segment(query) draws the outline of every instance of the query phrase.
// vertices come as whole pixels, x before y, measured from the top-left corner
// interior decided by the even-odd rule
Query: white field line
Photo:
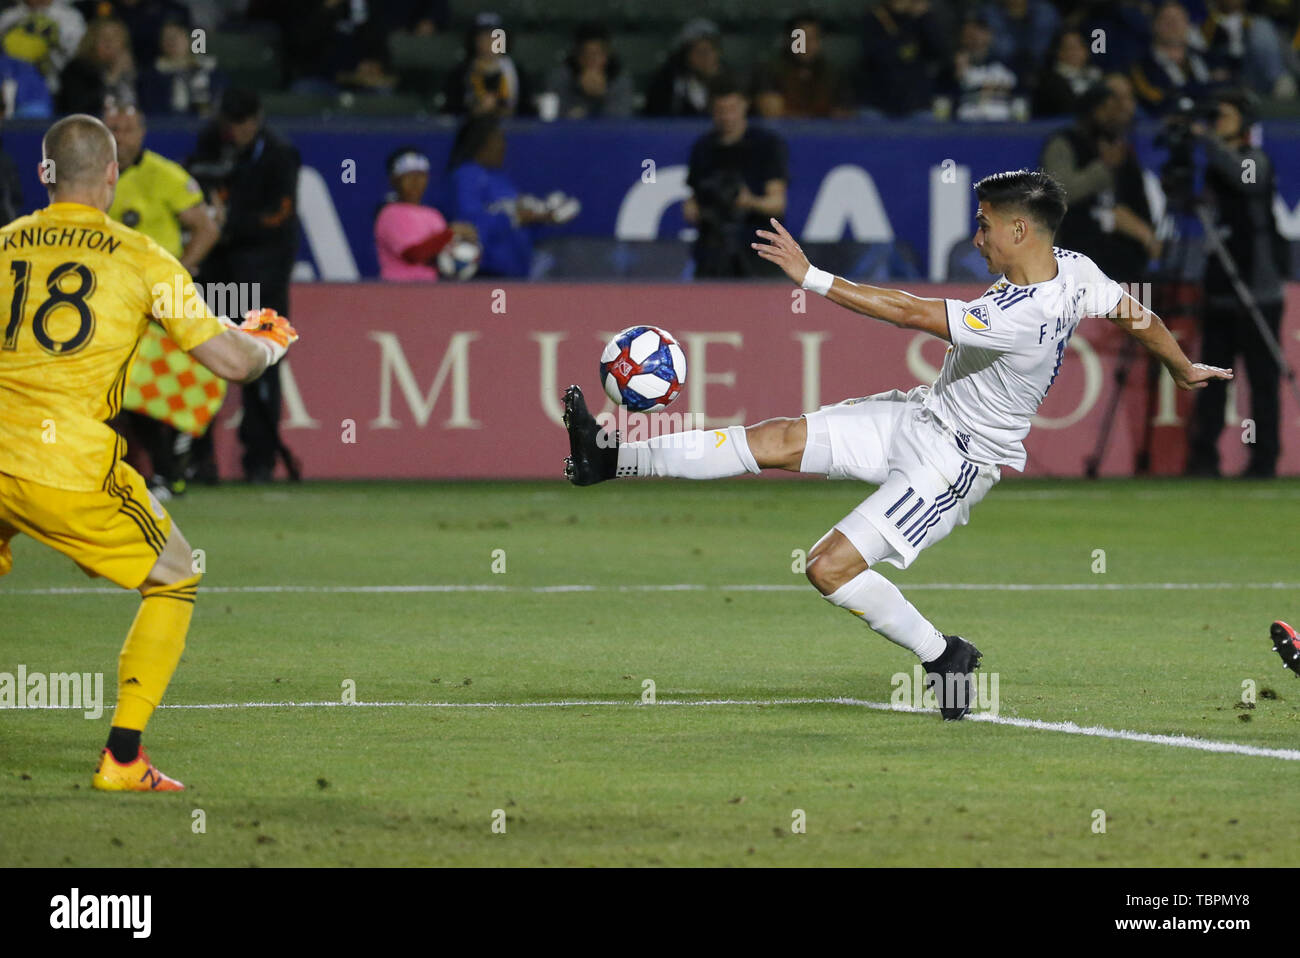
[[[159,708],[181,710],[223,710],[289,708],[377,708],[498,709],[573,708],[653,708],[661,706],[687,707],[837,705],[884,711],[934,715],[936,710],[844,697],[827,698],[723,699],[683,700],[660,699],[653,705],[643,705],[637,700],[565,700],[530,702],[369,702],[344,703],[336,701],[298,702],[294,701],[190,704],[163,704]],[[1227,753],[1300,762],[1300,750],[1261,747],[1238,743],[1209,740],[1183,735],[1169,735],[1112,729],[1100,726],[1081,726],[1072,722],[1054,722],[973,712],[968,720],[991,724],[1074,735],[1123,740],[1216,753]]]
[[[675,584],[634,584],[612,585],[570,584],[543,586],[510,586],[490,584],[397,584],[318,586],[308,585],[202,586],[200,591],[205,594],[314,593],[339,594],[498,593],[539,594],[609,592],[718,592],[731,591],[754,592],[807,592],[811,588],[805,583],[716,585],[692,583]],[[1245,582],[1059,583],[903,583],[903,587],[908,590],[999,592],[1076,592],[1233,590],[1300,590],[1300,582]],[[134,595],[128,590],[103,587],[52,587],[42,588],[0,590],[0,599],[13,596]]]
[[[1000,489],[995,495],[997,501],[1012,500],[1067,500],[1081,499],[1115,501],[1128,498],[1132,499],[1165,501],[1171,496],[1167,491],[1156,489],[1138,490],[1068,489],[1021,490],[1011,489]],[[1262,500],[1291,499],[1300,498],[1300,488],[1292,483],[1280,488],[1256,489],[1245,489],[1222,485],[1218,491],[1230,493],[1214,501],[1251,499]]]

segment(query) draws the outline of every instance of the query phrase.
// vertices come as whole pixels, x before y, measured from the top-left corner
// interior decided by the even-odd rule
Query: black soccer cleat
[[[1270,636],[1273,642],[1273,650],[1279,653],[1285,667],[1300,676],[1300,638],[1297,634],[1296,630],[1285,622],[1279,620],[1272,623],[1270,630]]]
[[[969,712],[974,700],[974,688],[973,673],[980,665],[981,653],[974,645],[961,637],[945,635],[946,649],[939,657],[922,665],[926,671],[926,685],[935,691],[941,714],[945,721],[955,721],[964,718]]]
[[[563,395],[563,416],[570,443],[570,456],[565,459],[565,478],[578,486],[586,486],[614,478],[617,471],[619,435],[601,429],[594,417],[590,414],[579,386],[571,384]]]

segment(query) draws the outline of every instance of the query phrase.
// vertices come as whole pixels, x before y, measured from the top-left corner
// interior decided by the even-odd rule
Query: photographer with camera
[[[1057,234],[1059,245],[1088,255],[1107,275],[1135,281],[1143,277],[1148,261],[1159,258],[1161,251],[1145,194],[1142,171],[1131,141],[1136,102],[1130,82],[1121,74],[1110,74],[1081,95],[1076,123],[1053,134],[1043,146],[1041,168],[1063,184],[1071,201]]]
[[[788,156],[786,144],[777,135],[747,123],[748,101],[735,77],[721,76],[709,86],[714,128],[696,141],[691,150],[687,183],[693,193],[684,203],[684,218],[699,229],[694,251],[695,278],[779,277],[780,270],[752,255],[749,245],[756,230],[769,227],[771,218],[785,215],[788,177]]]
[[[1278,229],[1272,204],[1276,190],[1274,166],[1268,154],[1251,143],[1250,129],[1255,118],[1250,93],[1234,89],[1213,96],[1210,126],[1194,120],[1190,129],[1206,151],[1205,192],[1209,214],[1224,247],[1276,343],[1283,311],[1283,286],[1287,273],[1288,246]],[[1248,373],[1255,433],[1244,478],[1273,478],[1279,453],[1279,390],[1281,369],[1272,349],[1219,257],[1210,249],[1205,268],[1205,301],[1202,317],[1202,362],[1231,367],[1236,354],[1242,356]],[[1191,430],[1187,475],[1219,476],[1218,440],[1225,424],[1226,383],[1212,383],[1197,395]]]

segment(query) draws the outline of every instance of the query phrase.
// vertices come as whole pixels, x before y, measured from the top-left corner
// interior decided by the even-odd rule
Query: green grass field
[[[755,480],[720,483],[622,482],[580,491],[559,483],[355,484],[198,489],[171,507],[192,545],[205,550],[207,570],[184,660],[144,739],[159,767],[189,785],[181,795],[104,795],[88,785],[109,722],[67,710],[0,712],[0,865],[1100,865],[1300,865],[1299,760],[1194,749],[827,702],[780,703],[793,698],[890,702],[893,674],[912,671],[914,658],[823,601],[792,568],[792,549],[806,549],[870,489],[850,483]],[[973,519],[903,572],[884,570],[941,629],[971,637],[998,678],[999,715],[1282,749],[1300,748],[1300,685],[1270,649],[1266,630],[1272,618],[1300,617],[1300,483],[1004,481],[973,513]],[[104,594],[62,557],[20,538],[14,572],[0,582],[0,672],[103,672],[111,705],[117,652],[138,603],[135,594]],[[183,708],[198,705],[340,702],[350,681],[361,707]],[[402,585],[480,587],[477,591],[338,590]],[[1245,679],[1258,683],[1255,708],[1239,708]],[[645,679],[655,682],[657,704],[639,706]],[[1005,590],[954,585],[1081,586]],[[1208,584],[1204,589],[1147,588],[1159,583]],[[505,834],[493,832],[494,810],[505,812]],[[1096,549],[1105,550],[1106,572],[1093,572]],[[486,708],[567,701],[603,704]],[[739,699],[751,704],[668,704]]]

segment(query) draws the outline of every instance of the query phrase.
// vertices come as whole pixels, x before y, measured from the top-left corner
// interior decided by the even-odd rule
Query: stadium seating
[[[612,45],[613,51],[620,59],[633,78],[634,82],[638,89],[644,90],[649,78],[658,68],[668,55],[671,49],[673,36],[670,32],[644,32],[624,33],[615,36]]]
[[[399,90],[419,95],[430,96],[440,91],[445,74],[461,60],[464,43],[463,37],[458,33],[441,33],[428,36],[419,36],[404,32],[396,32],[389,37],[388,48],[392,67],[399,77]]]
[[[507,52],[514,59],[516,66],[538,85],[543,84],[552,68],[562,62],[572,45],[572,35],[570,31],[529,31],[508,34]]]
[[[283,92],[271,92],[262,95],[264,112],[269,116],[293,117],[342,115],[346,116],[411,117],[426,116],[431,112],[427,98],[401,93],[388,95],[352,94],[314,94]]]
[[[254,23],[210,32],[207,38],[207,52],[215,58],[217,65],[225,74],[231,85],[261,90],[279,89],[284,83],[283,60],[280,54],[280,40],[278,27],[269,23]]]

